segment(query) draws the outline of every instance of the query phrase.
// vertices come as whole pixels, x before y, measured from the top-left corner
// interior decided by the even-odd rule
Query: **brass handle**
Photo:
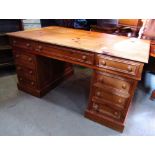
[[[31,70],[30,69],[29,74],[32,74],[34,72]]]
[[[123,89],[126,89],[126,85],[124,83],[122,86]]]
[[[98,91],[96,94],[98,96],[102,95],[100,94],[102,93]]]
[[[86,60],[87,57],[84,55],[82,57],[83,60]]]
[[[128,71],[131,72],[132,71],[132,67],[130,66],[128,66]]]
[[[33,58],[28,58],[28,62],[29,60],[31,63],[32,59]]]
[[[101,61],[101,64],[105,66],[106,64],[106,62],[105,61]]]
[[[28,43],[25,45],[28,47],[30,47],[30,44]]]

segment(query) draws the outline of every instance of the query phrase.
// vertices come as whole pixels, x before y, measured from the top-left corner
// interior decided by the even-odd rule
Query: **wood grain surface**
[[[10,36],[16,37],[33,40],[61,46],[63,46],[77,49],[84,50],[96,53],[104,54],[121,58],[147,63],[149,58],[150,42],[149,40],[145,40],[134,38],[130,38],[122,36],[118,36],[109,34],[96,32],[81,30],[74,29],[61,27],[54,26],[50,26],[50,27],[41,28],[28,31],[22,31],[10,33],[6,33]]]

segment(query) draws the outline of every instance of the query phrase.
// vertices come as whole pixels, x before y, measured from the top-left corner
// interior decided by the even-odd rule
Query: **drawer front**
[[[16,65],[16,69],[18,76],[21,76],[26,78],[27,79],[31,80],[36,81],[36,75],[35,70],[27,68],[28,67],[24,67],[20,65]]]
[[[18,64],[20,64],[30,68],[35,68],[35,62],[36,60],[34,55],[29,54],[22,52],[21,53],[16,51],[17,52],[14,52],[15,63]]]
[[[98,113],[102,115],[104,115],[110,118],[116,119],[122,122],[124,122],[125,118],[123,114],[118,110],[116,110],[112,108],[105,104],[102,104],[98,102],[93,102],[93,111]]]
[[[33,88],[37,88],[37,85],[35,81],[29,80],[24,77],[20,76],[18,76],[18,80],[20,85],[27,87]]]
[[[151,45],[151,50],[150,48],[151,51],[150,52],[154,54],[155,54],[155,45]]]
[[[96,78],[95,79],[96,81],[95,82],[99,83],[101,85],[106,85],[113,88],[117,89],[121,91],[129,92],[130,89],[132,84],[132,80],[128,80],[124,78],[120,77],[119,76],[106,73],[102,72],[96,72],[95,75]]]
[[[61,47],[47,45],[41,44],[39,44],[35,50],[36,52],[49,55],[50,56],[63,59],[70,60],[83,63],[91,65],[94,63],[94,54],[92,53],[78,51],[71,49],[67,49],[63,47],[59,48]]]
[[[115,92],[110,92],[109,90],[109,92],[99,88],[95,87],[94,88],[94,92],[92,100],[98,100],[111,104],[109,105],[114,105],[114,106],[119,108],[124,109],[128,100],[129,94],[128,96],[126,95],[123,96],[123,94],[121,95],[120,93],[120,96],[115,94],[113,93]]]
[[[14,38],[16,39],[11,39],[11,42],[12,46],[24,49],[32,50],[34,46],[34,45],[33,41],[22,39]]]
[[[105,56],[97,55],[96,60],[96,65],[99,67],[107,69],[116,71],[124,73],[133,75],[137,75],[138,73],[138,71],[140,67],[140,63],[136,63],[131,61],[125,60],[123,60],[107,56]]]

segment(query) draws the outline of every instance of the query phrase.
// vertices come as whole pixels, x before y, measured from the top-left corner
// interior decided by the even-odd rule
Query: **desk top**
[[[96,32],[81,30],[74,29],[55,26],[51,26],[49,27],[48,27],[36,29],[31,30],[8,33],[9,36],[17,37],[27,39],[43,42],[56,45],[68,47],[83,50],[101,54],[104,54],[121,58],[147,63],[149,58],[150,41],[149,40],[145,40],[134,38],[135,39],[122,36],[118,36],[104,33]]]

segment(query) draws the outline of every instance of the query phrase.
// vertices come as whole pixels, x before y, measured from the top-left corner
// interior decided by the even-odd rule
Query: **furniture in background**
[[[9,43],[9,39],[7,35],[5,34],[9,32],[13,32],[17,31],[22,30],[22,21],[20,20],[12,20],[7,19],[3,20],[1,18],[0,23],[0,67],[9,66],[13,66],[14,62],[13,61],[13,57],[12,48]]]
[[[64,79],[73,74],[73,69],[70,64],[75,64],[89,68],[93,70],[90,93],[88,106],[85,112],[85,117],[119,131],[122,132],[124,128],[125,121],[135,90],[137,83],[141,78],[143,68],[143,64],[148,62],[149,50],[150,42],[145,40],[138,40],[132,41],[128,38],[120,36],[73,29],[61,27],[52,26],[50,27],[43,28],[36,30],[8,33],[12,47],[13,47],[14,57],[16,65],[18,80],[18,88],[35,96],[41,97],[57,85]]]
[[[142,23],[140,19],[121,19],[115,20],[117,19],[113,20],[115,19],[112,20],[112,19],[107,22],[100,22],[103,20],[99,20],[97,24],[98,25],[91,25],[91,30],[94,31],[106,33],[114,34],[118,35],[129,36],[129,35],[133,37],[136,37],[138,34],[139,30],[142,25]]]

